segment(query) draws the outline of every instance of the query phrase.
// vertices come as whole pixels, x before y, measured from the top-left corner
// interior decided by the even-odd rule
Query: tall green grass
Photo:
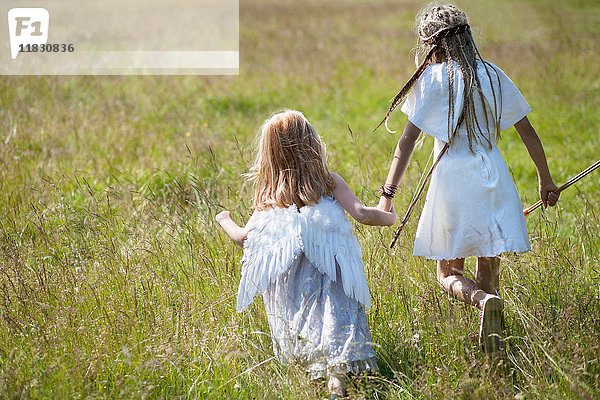
[[[409,51],[415,43],[410,30],[419,2],[240,2],[240,76],[230,77],[0,77],[0,398],[319,398],[327,395],[323,385],[311,384],[301,368],[274,361],[266,318],[260,301],[243,314],[235,313],[234,300],[239,278],[241,250],[235,247],[213,223],[214,214],[227,207],[243,223],[250,215],[252,186],[241,177],[253,158],[255,131],[270,113],[284,107],[303,110],[327,143],[331,169],[343,175],[365,203],[375,204],[376,190],[385,177],[397,136],[382,131],[372,133],[392,97],[414,68]],[[422,398],[597,398],[600,394],[600,272],[598,268],[600,217],[598,176],[593,175],[562,194],[559,206],[528,218],[532,252],[502,257],[502,295],[506,301],[507,358],[498,366],[483,357],[474,338],[478,316],[474,310],[448,299],[435,283],[434,263],[411,256],[417,217],[413,218],[394,251],[388,250],[392,229],[356,226],[355,232],[361,243],[373,300],[369,318],[382,373],[356,380],[350,390],[354,397],[397,399]],[[557,185],[597,159],[600,75],[596,42],[600,29],[600,7],[592,0],[503,2],[465,0],[457,4],[469,13],[483,56],[502,67],[515,81],[535,111],[529,116],[543,141]],[[499,144],[526,207],[537,199],[535,167],[512,128]],[[407,205],[432,148],[429,140],[416,152],[395,204],[400,213]],[[390,126],[401,128],[406,118],[397,112]]]

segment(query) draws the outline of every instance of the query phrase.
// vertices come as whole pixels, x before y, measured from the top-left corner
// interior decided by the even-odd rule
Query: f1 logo
[[[48,39],[49,17],[49,12],[44,8],[14,8],[9,10],[8,15],[8,20],[11,50],[11,58],[15,60],[19,52],[26,45],[39,45],[46,44]]]

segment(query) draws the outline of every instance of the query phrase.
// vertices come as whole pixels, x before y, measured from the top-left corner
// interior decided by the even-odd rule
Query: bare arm
[[[542,144],[535,130],[526,116],[517,122],[514,126],[517,131],[536,167],[539,184],[539,194],[545,208],[549,205],[554,206],[558,200],[560,194],[555,192],[557,188],[553,181],[547,164],[547,160],[545,154]]]
[[[391,185],[398,186],[407,168],[408,164],[413,152],[416,141],[421,131],[415,125],[408,121],[404,129],[403,133],[398,142],[385,185]],[[390,210],[393,206],[392,200],[382,196],[378,205],[377,208],[384,210]]]
[[[226,233],[238,246],[243,247],[243,244],[248,234],[248,229],[244,227],[244,228],[241,227],[234,222],[231,217],[231,213],[229,211],[225,210],[216,215],[215,219],[224,230]]]
[[[390,226],[394,224],[397,217],[395,212],[392,207],[390,211],[381,210],[374,207],[367,207],[360,201],[352,191],[345,180],[337,174],[331,173],[335,183],[335,187],[333,193],[335,199],[354,219],[361,223],[368,225],[379,225]]]

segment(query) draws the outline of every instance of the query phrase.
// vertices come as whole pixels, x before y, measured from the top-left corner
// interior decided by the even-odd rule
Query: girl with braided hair
[[[549,171],[543,147],[527,116],[531,109],[517,88],[499,67],[483,60],[475,45],[465,13],[452,5],[428,5],[418,14],[416,20],[418,37],[416,61],[418,69],[393,100],[389,110],[380,124],[386,124],[391,112],[404,101],[401,109],[409,119],[399,140],[378,207],[390,211],[394,193],[406,169],[417,138],[422,131],[434,137],[434,150],[437,160],[417,229],[413,255],[437,260],[437,278],[440,285],[450,295],[481,310],[479,341],[485,352],[495,352],[503,348],[501,326],[503,302],[499,295],[499,254],[506,252],[524,252],[530,249],[521,202],[506,165],[496,145],[502,131],[511,126],[515,127],[537,169],[540,196],[545,206],[555,205],[559,197]],[[463,275],[464,258],[471,256],[477,257],[475,282]]]

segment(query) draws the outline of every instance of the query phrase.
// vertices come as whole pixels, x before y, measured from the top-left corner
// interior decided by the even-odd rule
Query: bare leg
[[[344,385],[346,377],[346,370],[345,365],[337,365],[332,367],[329,372],[328,388],[332,397],[336,396],[342,398],[346,396],[346,391]]]
[[[437,264],[437,278],[440,285],[445,291],[455,298],[467,304],[481,308],[488,295],[485,291],[480,289],[477,284],[470,279],[464,276],[464,259],[457,259],[453,260],[440,260]]]
[[[487,293],[497,295],[499,294],[499,282],[500,260],[498,257],[478,257],[477,260],[476,281],[476,285]]]
[[[501,335],[502,337],[501,322],[502,310],[503,306],[502,301],[498,296],[499,259],[495,257],[480,257],[477,261],[476,283],[464,276],[464,259],[448,260],[439,260],[437,274],[438,282],[444,290],[457,299],[481,309],[479,333],[480,344],[486,352],[493,353],[502,349]]]

